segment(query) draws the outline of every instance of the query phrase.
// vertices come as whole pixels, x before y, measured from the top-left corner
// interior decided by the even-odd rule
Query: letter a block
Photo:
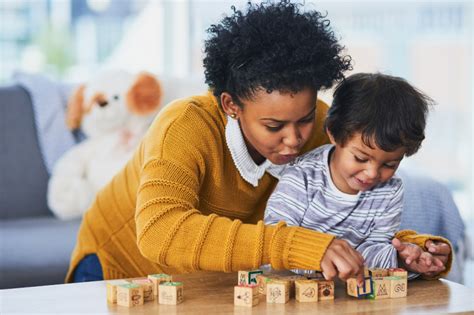
[[[258,304],[259,302],[258,288],[255,284],[250,286],[235,286],[234,289],[234,305],[252,307]]]
[[[295,283],[295,291],[296,289],[295,297],[298,302],[317,302],[318,300],[318,282],[313,280],[296,280]]]

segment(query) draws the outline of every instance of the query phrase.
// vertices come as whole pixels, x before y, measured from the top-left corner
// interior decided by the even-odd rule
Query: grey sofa
[[[16,85],[5,87],[0,87],[0,289],[29,286],[63,283],[68,266],[70,255],[73,248],[80,220],[66,221],[61,221],[55,218],[47,207],[46,198],[48,175],[41,155],[35,127],[32,105],[29,94],[22,87]]]

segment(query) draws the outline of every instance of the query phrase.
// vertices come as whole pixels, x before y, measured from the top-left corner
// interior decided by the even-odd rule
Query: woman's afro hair
[[[205,52],[204,63],[206,82],[217,97],[223,92],[227,92],[238,99],[250,99],[258,89],[263,89],[270,93],[275,90],[286,92],[298,92],[305,88],[320,89],[330,88],[334,82],[342,80],[344,71],[351,69],[351,57],[341,55],[344,47],[338,44],[326,15],[316,11],[300,12],[300,4],[295,4],[288,1],[281,1],[277,3],[267,2],[257,5],[247,2],[247,12],[238,11],[233,5],[233,14],[224,18],[219,24],[211,25],[207,31],[210,36],[205,42]]]

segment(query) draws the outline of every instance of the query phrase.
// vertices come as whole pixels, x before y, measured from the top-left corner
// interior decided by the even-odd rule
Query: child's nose
[[[366,174],[369,179],[376,179],[378,177],[379,173],[378,168],[376,167],[370,167],[365,170],[365,172]]]

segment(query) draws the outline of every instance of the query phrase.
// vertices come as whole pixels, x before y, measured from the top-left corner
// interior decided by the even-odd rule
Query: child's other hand
[[[398,252],[398,256],[400,264],[400,267],[413,272],[422,274],[426,276],[433,276],[439,273],[445,269],[444,264],[441,260],[435,257],[431,254],[423,251],[420,247],[414,244],[408,243],[403,243],[397,239],[393,239],[392,244]]]
[[[351,247],[347,241],[338,239],[334,239],[326,251],[321,262],[321,267],[323,274],[327,280],[331,280],[337,277],[344,281],[352,277],[356,277],[358,281],[358,284],[362,284],[364,280],[364,259],[360,253]]]

